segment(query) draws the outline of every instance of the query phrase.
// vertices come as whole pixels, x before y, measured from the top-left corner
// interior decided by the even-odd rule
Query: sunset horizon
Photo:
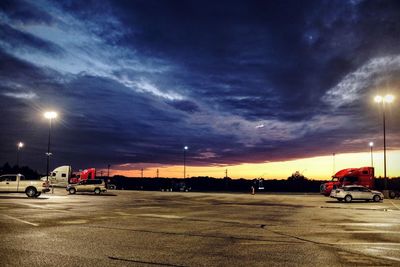
[[[335,156],[331,155],[312,157],[304,159],[299,159],[284,161],[264,163],[246,163],[235,165],[211,166],[213,167],[201,166],[191,166],[189,158],[187,167],[187,178],[193,177],[206,176],[216,178],[224,178],[227,170],[228,177],[232,179],[253,179],[257,178],[270,179],[286,179],[297,171],[308,179],[317,180],[330,180],[335,173],[341,169],[352,168],[371,167],[371,156],[369,152],[362,152],[360,153],[335,153]],[[183,166],[164,166],[162,165],[150,167],[147,165],[158,165],[156,164],[124,164],[121,166],[112,166],[110,170],[110,176],[119,175],[130,177],[141,177],[141,170],[143,167],[143,177],[149,178],[153,178],[157,177],[157,169],[159,178],[183,178]],[[388,161],[387,166],[388,171],[387,176],[390,178],[400,177],[400,150],[387,150]],[[383,172],[383,151],[378,150],[374,152],[373,157],[375,172],[375,177],[384,177]],[[98,171],[107,174],[107,169],[100,169]],[[125,168],[132,168],[130,170]],[[136,168],[131,166],[137,166]]]

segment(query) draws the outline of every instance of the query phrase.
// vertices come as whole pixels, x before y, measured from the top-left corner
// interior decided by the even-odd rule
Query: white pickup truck
[[[36,197],[40,196],[42,192],[46,192],[50,191],[48,184],[48,182],[39,180],[26,180],[24,176],[20,174],[8,174],[0,176],[0,192],[18,192],[25,193],[29,197]]]

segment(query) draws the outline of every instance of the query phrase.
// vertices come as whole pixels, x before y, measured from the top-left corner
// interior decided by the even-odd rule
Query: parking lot
[[[90,194],[67,195],[65,190],[57,189],[54,194],[46,194],[37,199],[29,199],[23,194],[0,194],[0,255],[2,266],[93,266],[284,266],[344,266],[400,266],[400,200],[385,200],[379,203],[367,202],[342,203],[316,194],[273,194],[195,193],[128,191],[110,191],[99,196]]]

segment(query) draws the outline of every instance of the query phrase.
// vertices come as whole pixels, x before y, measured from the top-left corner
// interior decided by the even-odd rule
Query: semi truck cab
[[[332,180],[328,182],[321,184],[320,193],[326,196],[329,196],[332,190],[346,185],[361,185],[368,188],[374,188],[374,167],[362,167],[360,168],[349,168],[341,170],[332,176]]]

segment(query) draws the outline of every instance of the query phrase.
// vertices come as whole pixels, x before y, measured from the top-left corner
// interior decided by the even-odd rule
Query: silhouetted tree
[[[298,181],[307,180],[307,178],[302,174],[298,171],[296,171],[296,172],[292,174],[292,175],[287,178],[288,181]]]

